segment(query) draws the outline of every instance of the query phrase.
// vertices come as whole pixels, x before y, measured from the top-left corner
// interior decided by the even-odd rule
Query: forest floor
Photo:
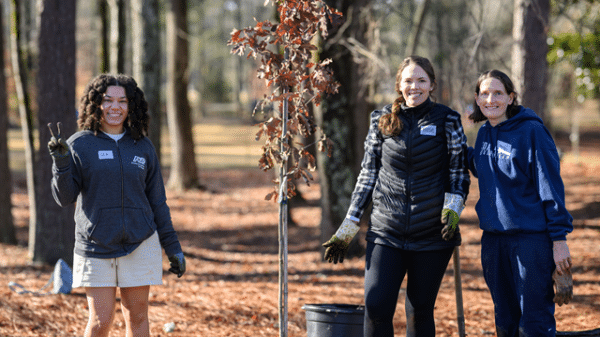
[[[179,279],[167,272],[169,262],[163,257],[164,285],[151,287],[149,315],[151,334],[155,336],[278,336],[278,205],[263,198],[272,189],[271,174],[253,170],[205,170],[201,172],[202,183],[208,188],[204,191],[190,191],[178,194],[168,191],[168,203],[187,261],[187,273]],[[35,291],[47,282],[52,272],[52,266],[33,266],[28,261],[28,203],[24,188],[15,183],[13,199],[13,212],[18,230],[19,245],[0,244],[0,336],[82,336],[87,320],[87,304],[83,289],[74,289],[72,293],[46,296],[20,295],[11,291],[7,285],[11,280]],[[574,297],[571,303],[555,308],[558,331],[579,331],[600,328],[600,137],[584,137],[579,163],[568,153],[562,161],[562,175],[565,183],[567,206],[574,218],[575,231],[567,237],[574,264]],[[353,258],[335,266],[321,261],[319,233],[320,210],[319,203],[319,184],[315,182],[309,186],[301,185],[300,189],[306,202],[292,209],[292,218],[296,224],[289,227],[289,336],[307,336],[304,304],[319,303],[343,303],[359,305],[363,303],[364,258]],[[466,332],[469,336],[494,336],[493,304],[482,276],[479,254],[481,233],[474,207],[478,196],[477,183],[475,179],[461,223],[463,242],[460,249]],[[453,268],[450,262],[436,302],[435,318],[438,336],[457,336],[457,326]],[[405,336],[404,293],[402,288],[394,320],[396,336]],[[110,336],[124,336],[124,324],[119,304]],[[168,323],[176,324],[173,332],[165,333],[162,328]],[[562,144],[568,149],[567,141],[562,137]]]

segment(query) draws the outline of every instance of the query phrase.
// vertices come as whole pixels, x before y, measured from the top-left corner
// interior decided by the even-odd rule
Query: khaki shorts
[[[73,287],[133,287],[149,285],[162,285],[162,252],[157,233],[156,231],[152,236],[145,240],[141,245],[128,255],[117,258],[112,258],[106,259],[84,257],[74,253],[73,272]]]

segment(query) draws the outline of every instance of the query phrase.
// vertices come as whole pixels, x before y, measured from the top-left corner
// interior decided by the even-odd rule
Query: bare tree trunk
[[[110,39],[109,68],[111,73],[123,73],[125,66],[125,0],[108,0],[110,12]]]
[[[14,224],[12,214],[12,206],[11,195],[12,191],[11,174],[9,163],[8,139],[7,135],[8,129],[8,112],[6,90],[6,82],[4,72],[0,73],[0,177],[2,177],[2,183],[0,186],[0,242],[4,243],[13,244],[17,243]],[[0,6],[0,31],[4,31],[4,19],[3,6]],[[4,34],[0,34],[0,55],[4,56]],[[5,69],[4,64],[4,57],[0,57],[0,69]]]
[[[414,16],[417,21],[413,23],[413,26],[407,42],[407,55],[414,55],[416,52],[418,46],[420,34],[424,23],[427,11],[429,8],[429,4],[430,0],[422,0],[418,5],[417,10]]]
[[[550,115],[546,110],[548,67],[546,56],[548,50],[547,41],[547,34],[549,27],[549,18],[550,4],[549,0],[515,0],[514,5],[513,38],[514,42],[512,52],[512,79],[521,100],[521,104],[532,109],[543,119],[545,124],[549,127]]]
[[[36,60],[35,58],[37,46],[36,45],[38,20],[37,17],[36,0],[25,0],[21,2],[21,10],[20,27],[22,34],[20,34],[21,39],[20,43],[25,52],[27,69],[34,69]]]
[[[25,70],[24,61],[20,44],[20,33],[21,3],[17,0],[11,0],[11,32],[10,36],[11,54],[11,59],[16,92],[18,101],[18,105],[22,134],[24,142],[24,148],[26,171],[26,176],[30,215],[29,222],[30,229],[29,238],[30,243],[35,240],[35,233],[31,228],[35,228],[37,207],[36,203],[34,166],[35,162],[32,112],[30,106],[27,84],[27,76]]]
[[[110,30],[109,19],[109,10],[107,0],[98,0],[98,9],[100,32],[100,37],[98,43],[98,54],[99,58],[98,71],[101,73],[105,73],[109,71],[109,50],[110,46],[109,41]]]
[[[375,108],[368,96],[369,91],[364,80],[367,76],[368,62],[358,62],[351,49],[357,43],[348,43],[344,41],[355,41],[364,46],[369,46],[368,32],[370,16],[363,11],[370,11],[370,0],[347,0],[343,1],[325,1],[330,5],[343,13],[346,23],[335,31],[330,32],[331,40],[340,37],[339,43],[326,41],[321,55],[322,59],[333,58],[332,67],[337,81],[341,84],[339,93],[331,97],[327,97],[322,107],[315,110],[315,115],[323,130],[334,143],[333,155],[329,157],[322,153],[317,155],[321,194],[322,219],[320,225],[322,242],[328,240],[345,218],[364,152],[363,145],[369,126],[369,114]],[[348,256],[362,255],[362,248],[355,243],[351,245]]]
[[[173,189],[180,190],[199,187],[198,172],[195,159],[194,144],[192,132],[191,108],[187,96],[189,54],[187,36],[187,9],[185,0],[169,0],[169,9],[167,15],[167,44],[167,114],[171,148],[171,167],[169,179],[167,186]]]
[[[159,0],[131,0],[132,11],[133,51],[133,75],[145,94],[151,119],[149,130],[149,137],[155,147],[160,162],[161,152],[161,107],[160,103],[161,85],[161,54],[160,35]]]
[[[76,0],[43,0],[40,14],[39,61],[40,69],[38,81],[39,94],[38,99],[39,110],[38,117],[38,127],[40,143],[39,161],[36,170],[37,220],[33,229],[35,236],[34,242],[30,242],[30,249],[32,261],[53,264],[60,258],[72,265],[73,249],[75,240],[74,205],[62,208],[51,197],[52,160],[45,145],[50,138],[50,134],[46,124],[60,121],[62,125],[61,131],[64,137],[71,135],[76,129],[75,96],[75,54],[76,50],[75,25]]]

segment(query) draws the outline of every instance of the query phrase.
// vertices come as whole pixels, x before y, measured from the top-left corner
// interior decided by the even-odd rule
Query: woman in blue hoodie
[[[90,81],[81,100],[78,124],[81,130],[65,141],[60,134],[52,137],[48,145],[53,161],[52,193],[58,204],[64,206],[75,203],[76,240],[74,250],[73,287],[85,287],[89,310],[89,320],[85,330],[85,336],[108,336],[114,316],[116,301],[116,287],[120,288],[121,306],[126,324],[127,336],[149,336],[148,303],[150,285],[162,284],[162,246],[171,264],[170,271],[181,277],[185,270],[185,259],[170,217],[160,166],[154,146],[146,136],[149,119],[148,106],[143,93],[133,78],[123,75],[102,74]]]
[[[495,308],[495,323],[498,336],[555,336],[554,301],[561,305],[569,301],[572,296],[571,259],[565,236],[573,229],[571,216],[565,207],[564,186],[560,175],[559,158],[553,139],[539,117],[531,110],[519,105],[513,83],[507,75],[495,69],[482,74],[477,81],[474,112],[469,118],[476,122],[488,120],[479,130],[474,149],[469,147],[469,158],[470,170],[479,181],[480,196],[476,209],[483,232],[481,243],[481,257],[484,276],[491,293]],[[554,299],[553,278],[557,284],[557,295]]]

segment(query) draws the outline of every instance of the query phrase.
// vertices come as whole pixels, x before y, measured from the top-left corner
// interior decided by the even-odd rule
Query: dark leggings
[[[407,282],[405,309],[407,318],[407,337],[414,337],[435,336],[434,309],[435,301],[447,266],[453,252],[453,248],[430,251],[407,251],[367,242],[365,274],[365,308],[364,337],[393,337],[393,318],[398,298],[399,291],[405,275],[408,275]]]

